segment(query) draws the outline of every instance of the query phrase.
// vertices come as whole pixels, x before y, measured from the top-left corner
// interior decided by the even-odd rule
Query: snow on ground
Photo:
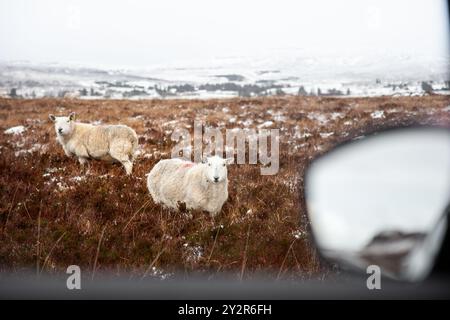
[[[321,124],[326,124],[328,121],[328,119],[326,115],[322,113],[309,113],[307,117],[308,117],[308,119],[316,121],[320,123]]]
[[[174,273],[166,273],[161,269],[154,267],[152,267],[150,273],[151,276],[154,277],[158,278],[162,280],[164,280],[174,275],[172,274]]]
[[[182,246],[184,246],[186,255],[186,261],[192,263],[196,263],[202,258],[203,254],[203,249],[202,247],[197,245],[195,246],[191,246],[187,243],[186,243]]]
[[[264,128],[271,127],[273,125],[273,121],[266,121],[262,123],[263,124],[258,125],[258,128]]]
[[[335,134],[333,133],[335,132],[327,132],[325,133],[320,133],[321,138],[327,138]]]
[[[447,82],[448,55],[428,56],[418,55],[414,57],[386,53],[347,57],[337,57],[332,54],[282,49],[274,51],[209,59],[180,60],[175,63],[152,65],[145,67],[127,67],[85,66],[78,64],[51,64],[27,62],[0,62],[0,73],[7,84],[0,88],[0,96],[8,96],[12,88],[17,89],[17,94],[26,98],[38,98],[43,96],[89,99],[129,99],[134,100],[160,98],[171,99],[176,98],[197,99],[222,98],[271,94],[317,94],[319,90],[322,95],[330,95],[342,97],[379,96],[398,96],[423,95],[422,81],[430,82],[437,94],[450,94]],[[260,90],[246,90],[257,86]],[[207,87],[208,83],[218,87]]]
[[[336,120],[340,118],[342,118],[345,116],[342,113],[338,112],[333,112],[331,115],[331,119],[334,120]]]
[[[32,154],[36,152],[38,152],[41,154],[46,153],[48,148],[48,145],[46,144],[35,143],[28,149],[22,149],[15,152],[15,156],[17,157],[28,154]]]
[[[18,126],[12,127],[4,131],[5,134],[10,134],[17,135],[21,134],[26,131],[26,128],[24,126],[20,125]]]
[[[371,113],[371,117],[374,119],[381,119],[385,117],[384,115],[384,111],[378,110],[376,111],[375,111]]]
[[[305,233],[303,231],[299,230],[295,230],[292,232],[292,236],[296,239],[300,239]]]
[[[295,132],[293,136],[296,139],[303,139],[308,138],[312,136],[312,134],[308,132],[301,132],[299,127],[297,125],[295,128]]]

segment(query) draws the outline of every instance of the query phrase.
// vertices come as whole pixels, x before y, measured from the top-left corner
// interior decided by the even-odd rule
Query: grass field
[[[339,98],[295,97],[213,100],[156,100],[132,101],[44,99],[32,100],[0,99],[0,271],[51,273],[63,272],[71,264],[77,264],[88,274],[106,271],[119,275],[130,274],[134,277],[169,278],[180,272],[187,276],[200,273],[213,277],[224,272],[245,280],[262,273],[273,279],[304,278],[319,278],[330,273],[330,268],[321,262],[311,242],[303,195],[303,178],[305,169],[312,159],[337,143],[378,129],[419,123],[450,125],[450,97],[433,95],[422,97]],[[157,161],[169,157],[174,143],[169,137],[176,126],[192,129],[194,119],[203,120],[207,126],[226,128],[256,128],[261,125],[280,129],[280,170],[276,176],[261,176],[258,165],[230,165],[229,170],[229,199],[218,216],[214,219],[204,212],[180,213],[171,212],[151,202],[146,186],[146,175]],[[66,157],[61,147],[56,143],[53,125],[48,119],[48,114],[66,115],[74,110],[80,122],[124,123],[135,129],[138,134],[142,150],[131,177],[125,176],[122,166],[93,161],[89,174],[84,173],[75,159]],[[5,129],[23,124],[25,131],[20,134],[5,134]]]

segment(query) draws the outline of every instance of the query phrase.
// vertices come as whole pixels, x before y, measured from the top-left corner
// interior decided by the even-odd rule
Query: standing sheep
[[[62,146],[67,156],[76,156],[83,167],[88,159],[95,159],[112,162],[119,161],[124,167],[127,175],[131,174],[133,166],[133,161],[135,157],[135,152],[138,146],[138,139],[134,130],[124,125],[95,125],[75,122],[75,114],[71,113],[68,117],[55,117],[53,114],[49,115],[50,120],[54,122],[58,141]]]
[[[148,175],[147,180],[147,185],[150,193],[153,199],[156,203],[161,203],[170,208],[178,209],[179,203],[184,203],[187,209],[198,209],[207,211],[213,216],[219,213],[228,196],[227,164],[229,161],[216,156],[206,158],[206,162],[197,164],[179,159],[168,159],[159,161],[153,168]]]

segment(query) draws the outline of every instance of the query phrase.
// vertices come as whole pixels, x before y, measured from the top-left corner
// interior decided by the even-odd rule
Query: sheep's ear
[[[234,162],[234,157],[230,157],[232,158],[226,158],[225,161],[227,165],[233,164]]]
[[[53,114],[51,114],[50,113],[49,118],[52,122],[55,122],[56,118]]]
[[[71,112],[69,116],[69,120],[72,121],[76,120],[75,119],[75,113],[73,112]]]

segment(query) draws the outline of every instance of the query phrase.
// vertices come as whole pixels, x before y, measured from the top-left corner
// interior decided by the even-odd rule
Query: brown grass
[[[442,110],[450,104],[449,96],[428,96],[424,97],[343,99],[339,98],[293,97],[216,100],[91,101],[58,99],[20,100],[0,99],[0,271],[17,272],[27,270],[54,273],[65,271],[68,265],[76,264],[88,273],[108,271],[118,275],[130,273],[138,277],[158,277],[179,272],[188,275],[195,273],[207,274],[212,277],[225,271],[245,280],[261,273],[275,279],[320,277],[329,270],[319,259],[311,242],[304,205],[303,180],[305,169],[312,159],[339,142],[378,128],[411,124],[450,124],[450,112]],[[145,184],[145,176],[158,160],[169,157],[174,142],[170,141],[171,130],[180,126],[192,127],[194,119],[201,119],[208,125],[223,128],[244,127],[243,120],[254,120],[248,127],[255,127],[262,122],[272,119],[274,128],[280,128],[280,172],[274,176],[261,176],[258,165],[231,165],[229,171],[229,198],[220,215],[214,219],[202,212],[172,213],[151,201]],[[137,130],[144,155],[136,160],[133,176],[127,177],[119,165],[93,161],[89,175],[84,175],[75,159],[67,158],[56,141],[52,124],[47,119],[49,113],[65,114],[76,111],[80,121],[127,124]],[[4,129],[23,124],[27,129],[24,134],[15,136],[4,134]],[[384,119],[373,119],[370,114],[376,110],[384,110]],[[333,132],[328,138],[319,134]]]

